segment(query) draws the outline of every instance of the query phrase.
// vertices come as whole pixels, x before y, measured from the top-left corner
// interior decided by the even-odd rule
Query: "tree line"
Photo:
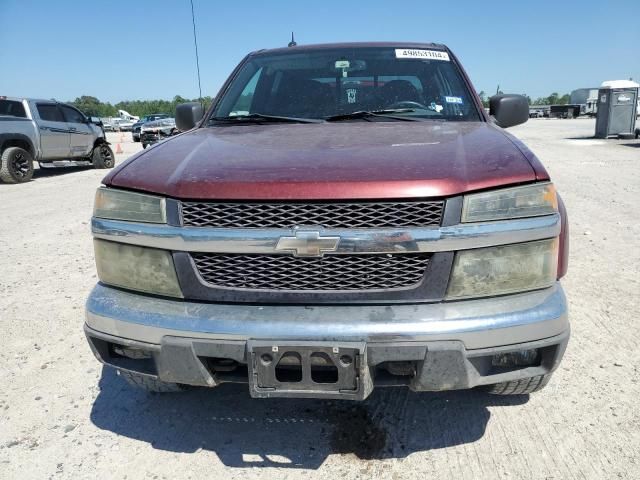
[[[114,117],[118,116],[118,110],[124,110],[133,115],[140,117],[156,113],[165,113],[173,115],[178,104],[188,102],[197,102],[201,100],[197,99],[188,99],[177,95],[171,100],[127,100],[119,102],[114,105],[108,102],[102,102],[96,97],[83,95],[68,103],[74,106],[88,116],[105,117]],[[201,99],[206,110],[211,104],[213,98],[208,96]]]
[[[521,94],[526,97],[529,105],[564,105],[569,104],[570,100],[570,94],[561,95],[555,92],[546,97],[540,97],[533,99],[526,94]],[[489,108],[489,98],[484,91],[480,91],[478,94],[485,108]],[[502,94],[502,91],[498,91],[497,94]]]

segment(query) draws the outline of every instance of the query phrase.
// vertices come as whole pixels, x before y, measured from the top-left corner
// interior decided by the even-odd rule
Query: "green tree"
[[[485,92],[483,91],[481,91],[477,93],[482,103],[485,108],[489,108],[489,100]]]
[[[173,116],[177,105],[181,103],[201,101],[205,109],[209,108],[213,101],[212,97],[206,96],[201,99],[191,99],[185,98],[179,95],[174,96],[172,100],[157,99],[153,100],[127,100],[121,101],[113,105],[109,103],[104,103],[94,96],[83,95],[68,103],[73,105],[84,113],[89,116],[107,117],[118,116],[118,110],[124,110],[135,116],[143,116],[158,113],[165,113]]]
[[[77,98],[72,102],[68,102],[80,110],[86,115],[91,116],[106,117],[116,115],[117,113],[116,109],[110,103],[102,103],[98,98],[91,96],[84,95]]]
[[[135,116],[143,116],[158,113],[165,113],[172,116],[175,114],[175,110],[178,104],[190,102],[199,102],[199,99],[191,99],[185,98],[179,95],[175,95],[172,100],[164,100],[160,99],[152,100],[127,100],[119,102],[115,105],[116,109],[124,110]],[[212,97],[202,97],[202,102],[205,109],[209,107],[213,101]]]
[[[565,94],[561,96],[556,92],[553,92],[549,96],[545,97],[540,97],[536,98],[533,102],[534,105],[562,105],[570,103],[570,94]]]

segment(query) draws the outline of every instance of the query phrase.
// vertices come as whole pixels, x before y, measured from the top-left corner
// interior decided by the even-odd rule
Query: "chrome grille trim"
[[[287,228],[303,225],[320,226],[331,229],[422,227],[437,226],[441,224],[444,208],[444,200],[428,201],[373,202],[289,203],[243,203],[221,202],[181,202],[182,225],[190,227],[235,228],[260,228],[264,229]]]
[[[322,235],[341,237],[338,250],[327,255],[334,255],[359,253],[409,253],[453,251],[545,239],[559,235],[561,227],[559,214],[545,216],[503,221],[461,224],[437,228],[359,229],[318,229]],[[294,235],[295,229],[224,229],[189,227],[140,223],[94,218],[92,220],[92,233],[97,238],[130,244],[175,251],[258,254],[274,254],[291,255],[285,251],[277,252],[276,247],[280,237]]]
[[[388,254],[360,255],[339,255],[320,257],[295,257],[279,255],[251,255],[194,253],[192,258],[200,276],[209,285],[218,288],[224,288],[277,291],[374,291],[416,288],[423,280],[431,255],[425,254],[392,255]]]

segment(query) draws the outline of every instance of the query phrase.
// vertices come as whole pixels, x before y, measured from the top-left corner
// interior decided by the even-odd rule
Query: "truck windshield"
[[[424,49],[407,49],[384,47],[323,49],[259,54],[251,56],[242,66],[226,89],[210,118],[210,123],[230,124],[219,120],[231,117],[271,116],[304,119],[345,119],[357,121],[397,121],[399,116],[409,116],[416,120],[438,120],[477,121],[481,118],[457,66],[444,51]],[[393,115],[364,116],[360,112],[393,111]]]

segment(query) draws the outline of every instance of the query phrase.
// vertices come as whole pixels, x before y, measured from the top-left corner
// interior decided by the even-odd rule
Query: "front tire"
[[[102,143],[94,148],[92,156],[92,161],[94,169],[112,169],[115,165],[115,155],[112,149],[106,144]]]
[[[487,393],[499,395],[522,395],[536,392],[544,388],[548,383],[552,375],[553,374],[546,374],[537,376],[508,382],[504,382],[484,387],[484,388]]]
[[[185,390],[185,388],[178,384],[165,382],[148,376],[126,371],[118,370],[118,375],[125,379],[130,385],[145,391],[153,393],[167,393],[180,392]]]
[[[22,183],[30,181],[33,177],[34,169],[33,157],[29,152],[19,147],[8,147],[2,154],[0,158],[0,181],[7,183]]]

